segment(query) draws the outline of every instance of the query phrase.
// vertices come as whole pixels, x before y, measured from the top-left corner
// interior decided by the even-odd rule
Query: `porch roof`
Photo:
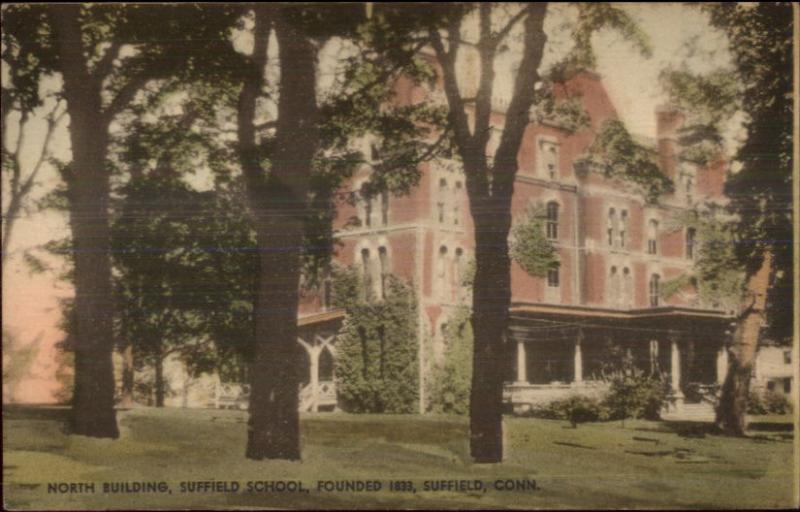
[[[333,322],[342,320],[345,316],[345,312],[344,309],[336,309],[328,311],[317,312],[301,316],[298,317],[297,322],[298,327],[309,327]]]

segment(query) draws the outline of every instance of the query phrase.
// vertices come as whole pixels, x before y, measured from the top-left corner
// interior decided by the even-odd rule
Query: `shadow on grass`
[[[67,423],[69,420],[70,406],[59,405],[3,404],[3,420],[46,420]]]

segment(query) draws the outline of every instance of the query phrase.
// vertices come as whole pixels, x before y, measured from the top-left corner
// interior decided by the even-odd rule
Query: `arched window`
[[[622,273],[623,302],[623,306],[629,308],[633,306],[633,289],[632,276],[630,271],[628,267],[624,267]]]
[[[461,181],[456,181],[455,184],[453,202],[453,224],[457,226],[460,222],[460,202],[462,189],[462,185]]]
[[[685,243],[686,251],[686,257],[689,259],[694,259],[695,255],[696,235],[696,228],[688,228],[686,231],[686,239]]]
[[[557,202],[551,201],[546,204],[546,235],[548,239],[554,240],[558,239],[559,206]]]
[[[326,277],[322,283],[322,289],[321,298],[323,312],[329,310],[332,306],[332,281],[330,277]]]
[[[614,242],[614,234],[616,227],[616,212],[613,207],[608,210],[607,229],[607,242],[608,246],[613,246]]]
[[[358,189],[357,195],[358,195],[357,199],[359,220],[361,221],[361,225],[365,227],[371,227],[373,224],[374,204],[374,198],[366,192],[366,183]]]
[[[454,258],[454,265],[453,288],[455,291],[455,299],[458,299],[458,294],[462,287],[463,275],[464,270],[463,267],[464,264],[463,259],[463,249],[459,247],[455,249]]]
[[[612,306],[618,306],[620,299],[620,288],[619,275],[618,270],[616,266],[611,266],[609,271],[608,298],[607,303]]]
[[[444,299],[448,297],[447,274],[447,264],[448,250],[446,246],[442,245],[439,250],[437,265],[437,278],[438,296]]]
[[[365,248],[361,250],[361,266],[363,282],[363,286],[365,295],[365,300],[369,298],[372,287],[371,263],[370,258],[370,253],[369,249]]]
[[[659,305],[660,287],[660,276],[657,274],[653,274],[650,279],[649,286],[649,291],[650,307],[656,307]]]
[[[389,193],[385,191],[381,193],[381,222],[383,226],[388,225],[389,217]]]
[[[437,209],[438,223],[444,223],[446,218],[446,207],[448,186],[447,182],[445,178],[440,178],[439,183]]]
[[[654,255],[658,253],[657,239],[658,235],[658,231],[659,225],[657,220],[651,219],[648,224],[648,241],[647,250],[648,254]]]
[[[380,297],[382,300],[386,298],[387,286],[387,282],[389,271],[388,253],[386,247],[381,246],[378,250],[379,261],[380,267]]]

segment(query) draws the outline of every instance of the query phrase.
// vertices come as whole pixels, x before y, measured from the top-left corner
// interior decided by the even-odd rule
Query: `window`
[[[548,269],[547,274],[547,285],[551,288],[555,288],[560,286],[560,277],[559,275],[560,267],[557,263]]]
[[[791,350],[785,350],[783,353],[783,358],[784,364],[790,365],[792,360],[792,355]]]
[[[628,214],[627,210],[621,210],[620,215],[619,238],[619,244],[621,248],[624,248],[626,244],[626,231],[628,219]]]
[[[695,256],[696,232],[695,228],[688,228],[686,231],[686,257],[689,259],[694,259]]]
[[[650,279],[649,286],[649,291],[650,307],[656,307],[659,305],[660,285],[660,276],[657,274],[653,274]]]
[[[388,225],[389,209],[389,197],[388,192],[384,191],[381,195],[381,221],[383,226]]]
[[[657,254],[658,246],[657,248],[658,222],[654,219],[650,219],[648,226],[648,240],[647,253],[653,255]]]
[[[369,227],[373,226],[373,206],[374,198],[367,194],[366,189],[366,183],[357,191],[358,197],[357,196],[358,206],[358,214],[362,226]]]
[[[381,246],[378,250],[379,259],[380,265],[380,298],[385,300],[386,296],[387,282],[389,270],[388,255],[386,247]]]
[[[559,158],[558,151],[558,146],[555,142],[540,140],[541,160],[541,170],[540,175],[550,179],[556,179],[558,172],[558,162]]]
[[[332,282],[330,277],[323,279],[322,286],[322,292],[321,296],[322,306],[323,311],[329,310],[332,306]]]
[[[630,309],[633,305],[633,292],[632,277],[630,271],[628,267],[624,267],[622,274],[623,302],[623,306]]]
[[[552,201],[547,203],[546,210],[546,234],[548,239],[554,240],[558,238],[558,225],[559,207],[558,203]]]
[[[687,203],[692,204],[693,200],[694,181],[692,176],[686,176],[685,183],[685,195]]]
[[[456,180],[455,185],[453,201],[453,224],[457,226],[460,222],[460,218],[459,203],[461,195],[462,187],[462,183]]]
[[[616,212],[614,208],[610,208],[608,213],[607,230],[607,242],[608,246],[613,246],[614,242],[614,233],[616,225]]]
[[[380,157],[378,147],[376,143],[371,143],[370,146],[370,159],[372,162],[376,162],[380,160]]]
[[[453,286],[454,290],[460,290],[462,285],[463,275],[464,270],[463,267],[463,249],[459,247],[460,248],[456,248],[455,253]]]
[[[369,291],[372,287],[370,253],[369,249],[365,248],[361,250],[362,270],[363,283],[364,285],[365,298],[369,298]]]
[[[607,304],[614,306],[616,306],[619,304],[620,294],[620,286],[619,275],[618,270],[616,266],[611,266],[609,273],[608,296]]]
[[[790,394],[791,392],[791,378],[784,378],[783,381],[783,390],[785,394]]]
[[[448,186],[446,179],[441,178],[439,182],[439,199],[437,205],[438,223],[445,223],[446,210],[445,212],[446,205]]]
[[[448,250],[446,246],[440,246],[437,264],[437,283],[439,295],[443,299],[448,296],[447,283],[447,262]]]

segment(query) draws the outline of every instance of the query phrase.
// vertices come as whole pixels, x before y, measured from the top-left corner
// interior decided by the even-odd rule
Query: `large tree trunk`
[[[133,344],[128,341],[121,351],[122,359],[122,381],[121,398],[119,406],[126,409],[133,407],[134,373]]]
[[[250,76],[245,79],[239,101],[239,150],[247,185],[249,206],[255,220],[260,257],[260,279],[255,314],[254,359],[250,367],[251,396],[246,457],[253,459],[275,458],[295,460],[300,458],[299,403],[299,381],[298,364],[302,355],[297,339],[297,317],[304,218],[306,214],[307,194],[312,159],[318,146],[317,112],[315,84],[315,49],[306,36],[284,20],[280,9],[263,5],[256,7],[255,45]],[[258,162],[258,149],[254,129],[255,103],[263,84],[270,28],[273,21],[278,42],[281,73],[280,91],[272,167],[267,175]]]
[[[479,463],[501,462],[503,458],[502,401],[505,359],[508,355],[505,340],[510,302],[510,260],[508,255],[507,238],[510,227],[510,216],[507,208],[504,214],[497,215],[490,221],[476,218],[475,228],[476,244],[475,252],[476,270],[473,287],[473,301],[472,324],[474,335],[473,373],[470,400],[470,446],[472,458]]]
[[[159,354],[156,359],[155,366],[155,407],[164,407],[165,391],[164,366],[164,357]]]
[[[758,348],[759,336],[764,320],[764,312],[773,258],[771,251],[766,250],[760,268],[748,278],[747,286],[748,296],[752,304],[747,307],[740,316],[734,334],[730,354],[730,361],[727,376],[722,388],[720,401],[716,414],[716,423],[722,432],[734,436],[744,436],[746,432],[746,412],[751,379]]]
[[[82,32],[79,23],[79,4],[71,7],[55,6],[50,13],[55,28],[70,122],[70,135],[73,159],[66,176],[73,248],[75,300],[75,382],[72,415],[72,427],[75,434],[97,437],[117,438],[119,434],[114,407],[115,384],[112,364],[113,341],[109,214],[108,210],[109,186],[109,173],[105,165],[108,142],[107,127],[103,121],[100,86],[88,73],[81,46]]]

